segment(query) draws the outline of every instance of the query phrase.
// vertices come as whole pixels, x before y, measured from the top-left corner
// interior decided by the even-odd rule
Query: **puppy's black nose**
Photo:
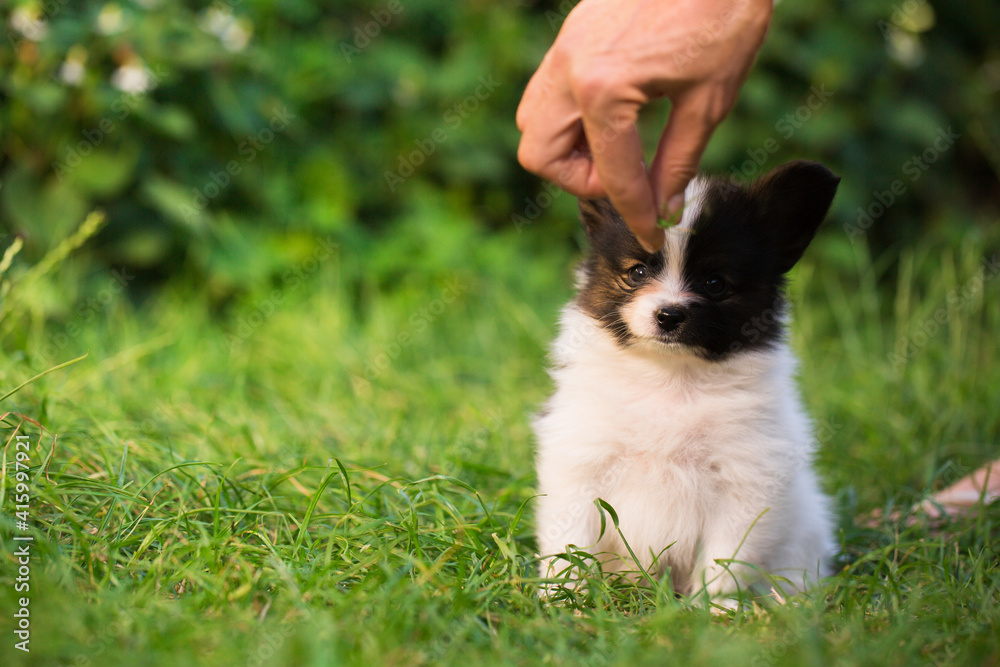
[[[679,309],[675,308],[662,308],[655,312],[656,321],[663,332],[668,333],[676,329],[686,318],[685,313]]]

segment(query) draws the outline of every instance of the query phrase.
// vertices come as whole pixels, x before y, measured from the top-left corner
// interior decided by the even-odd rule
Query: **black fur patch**
[[[721,360],[739,352],[771,346],[783,336],[780,318],[784,303],[783,290],[785,273],[798,261],[825,216],[840,180],[820,164],[798,161],[780,167],[747,188],[722,180],[712,180],[702,196],[700,215],[693,223],[682,261],[687,290],[695,296],[680,307],[686,317],[679,327],[662,335],[663,342],[680,343],[706,359]],[[640,262],[648,267],[650,277],[656,277],[671,259],[662,252],[651,255],[643,250],[608,200],[581,200],[581,216],[592,249],[584,265],[585,283],[578,296],[578,305],[610,331],[623,347],[634,343],[635,336],[622,318],[622,308],[630,301],[637,287],[629,278],[629,270]]]

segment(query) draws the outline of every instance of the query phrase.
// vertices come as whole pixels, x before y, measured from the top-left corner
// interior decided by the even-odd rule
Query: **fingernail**
[[[667,211],[668,216],[676,214],[682,211],[684,203],[684,194],[680,193],[671,197],[667,204]]]
[[[662,228],[666,228],[674,226],[679,223],[682,217],[684,205],[684,194],[676,194],[667,203],[666,210],[662,215],[661,219],[657,224]]]

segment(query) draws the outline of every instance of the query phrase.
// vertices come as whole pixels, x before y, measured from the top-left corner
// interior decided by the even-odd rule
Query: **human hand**
[[[730,110],[767,31],[773,7],[771,0],[582,0],[567,17],[555,41],[529,83],[517,111],[517,125],[522,133],[517,159],[527,169],[582,198],[609,197],[640,242],[650,250],[661,248],[664,236],[657,220],[674,216],[683,208],[684,188],[697,172],[699,160],[713,131]],[[670,115],[648,174],[636,125],[640,107],[661,96],[672,99]]]

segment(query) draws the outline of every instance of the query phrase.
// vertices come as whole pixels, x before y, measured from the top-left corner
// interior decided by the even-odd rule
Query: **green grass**
[[[852,518],[878,508],[902,508],[996,455],[1000,430],[1000,279],[993,278],[949,306],[948,292],[970,284],[981,259],[1000,249],[995,231],[952,241],[930,238],[922,246],[874,260],[832,228],[817,242],[791,282],[797,316],[792,342],[802,358],[802,393],[821,430],[820,473],[839,505],[843,569],[814,592],[785,604],[767,603],[716,616],[664,590],[600,580],[556,606],[539,603],[530,500],[534,492],[530,416],[552,388],[543,368],[558,308],[570,295],[569,252],[535,247],[544,231],[484,238],[458,228],[425,226],[377,251],[349,241],[318,267],[299,265],[303,278],[261,285],[224,308],[212,303],[210,285],[173,285],[136,305],[117,292],[90,311],[64,304],[79,278],[71,262],[21,295],[6,315],[0,392],[89,350],[88,358],[27,385],[0,406],[45,424],[46,433],[12,413],[2,422],[6,441],[18,427],[31,438],[31,517],[35,559],[31,562],[31,654],[13,649],[16,570],[12,494],[14,445],[5,448],[0,586],[0,663],[45,665],[188,664],[306,665],[517,664],[593,665],[734,664],[995,664],[1000,658],[999,505],[936,531],[922,522],[859,527]],[[892,353],[943,306],[946,322],[901,361]],[[109,276],[83,276],[92,294],[109,285]]]

